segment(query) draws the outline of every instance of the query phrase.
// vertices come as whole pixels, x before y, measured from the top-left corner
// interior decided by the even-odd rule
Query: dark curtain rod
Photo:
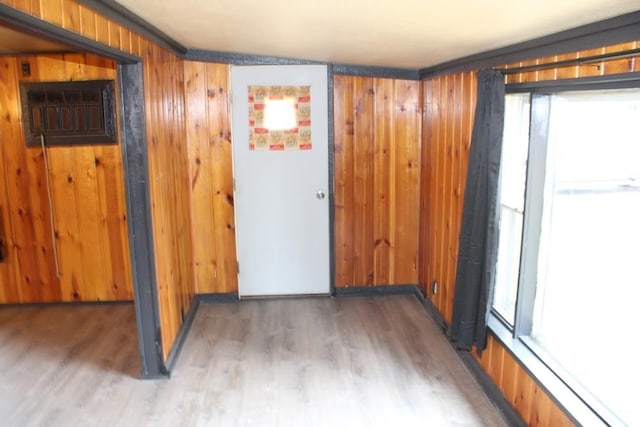
[[[495,68],[506,75],[530,72],[554,68],[558,68],[600,62],[607,60],[618,59],[622,59],[630,57],[640,56],[640,48],[633,49],[580,58],[571,59],[557,62],[551,62],[540,64],[507,69],[503,68]]]

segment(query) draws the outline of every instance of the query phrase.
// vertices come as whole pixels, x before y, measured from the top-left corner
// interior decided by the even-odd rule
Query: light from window
[[[286,98],[284,99],[273,100],[269,99],[265,100],[264,123],[265,128],[271,130],[289,130],[297,127],[297,111],[294,98]]]
[[[505,102],[505,121],[503,137],[501,168],[499,185],[500,191],[499,224],[500,230],[493,307],[509,325],[513,326],[515,317],[515,307],[516,303],[523,218],[529,130],[530,94],[523,94],[507,96]]]
[[[604,91],[563,92],[550,95],[534,95],[531,101],[532,119],[545,122],[536,129],[532,124],[531,135],[547,132],[545,137],[529,140],[544,147],[530,147],[527,171],[526,201],[523,205],[515,195],[524,193],[519,139],[508,128],[529,129],[520,123],[527,105],[522,95],[508,95],[504,145],[501,173],[501,220],[494,308],[544,361],[593,408],[607,412],[606,422],[640,426],[640,407],[635,389],[640,382],[638,312],[640,308],[640,137],[640,89],[621,89]],[[537,105],[547,105],[544,115],[535,118]],[[520,246],[536,256],[524,255],[521,263]],[[516,312],[515,288],[519,307]]]

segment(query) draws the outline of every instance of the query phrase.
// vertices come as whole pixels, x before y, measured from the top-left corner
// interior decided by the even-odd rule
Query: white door
[[[239,292],[240,297],[313,294],[330,294],[329,238],[328,103],[327,67],[318,65],[280,66],[231,66],[232,94],[232,126],[235,191],[235,205]]]

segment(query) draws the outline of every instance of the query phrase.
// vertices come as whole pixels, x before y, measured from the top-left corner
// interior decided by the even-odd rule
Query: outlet
[[[435,281],[432,282],[431,289],[433,295],[437,294],[439,289],[439,285],[437,281],[433,280]]]

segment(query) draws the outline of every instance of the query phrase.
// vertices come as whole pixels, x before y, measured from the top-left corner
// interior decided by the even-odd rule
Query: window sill
[[[567,414],[576,425],[603,426],[609,425],[542,361],[531,350],[521,339],[513,337],[511,332],[493,313],[489,315],[488,326],[493,335],[522,366],[527,372]]]

